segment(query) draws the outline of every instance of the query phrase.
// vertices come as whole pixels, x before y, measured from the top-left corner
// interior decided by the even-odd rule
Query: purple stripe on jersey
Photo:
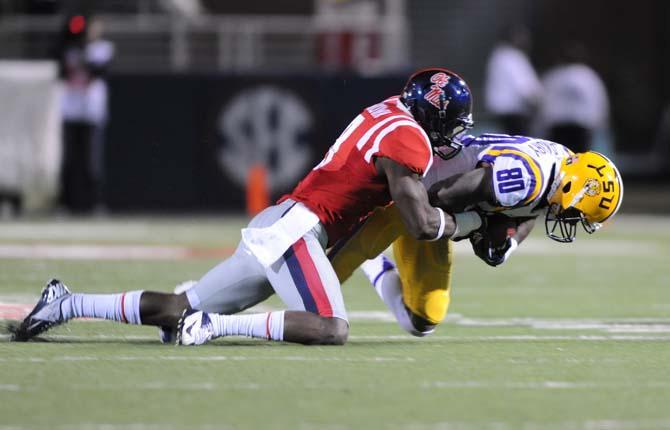
[[[319,314],[316,303],[309,289],[304,275],[293,246],[291,246],[283,255],[292,278],[296,286],[301,297],[306,310],[315,314]]]

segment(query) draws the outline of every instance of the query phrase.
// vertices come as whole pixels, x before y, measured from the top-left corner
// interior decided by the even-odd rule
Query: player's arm
[[[431,186],[428,192],[430,203],[435,206],[440,207],[452,213],[460,212],[464,211],[467,207],[480,203],[485,202],[495,205],[496,199],[493,187],[492,170],[488,164],[462,174],[458,174],[437,182]]]
[[[535,217],[530,217],[528,218],[523,218],[518,222],[515,235],[513,237],[518,244],[522,243],[530,233],[534,227],[535,223]]]
[[[426,190],[420,180],[418,175],[402,165],[388,158],[378,157],[375,162],[376,170],[387,179],[391,196],[397,207],[408,232],[415,238],[419,240],[432,240],[444,236],[450,237],[454,233],[456,225],[453,217],[437,209],[430,204]],[[439,235],[442,224],[443,233]]]

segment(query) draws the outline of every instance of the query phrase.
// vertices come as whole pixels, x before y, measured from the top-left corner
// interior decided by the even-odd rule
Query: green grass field
[[[8,343],[6,334],[0,337],[0,430],[41,428],[54,429],[286,429],[533,430],[670,429],[670,218],[622,217],[593,237],[581,231],[574,245],[561,245],[544,238],[542,225],[505,266],[493,270],[477,259],[464,246],[457,249],[450,315],[434,335],[419,340],[403,333],[391,320],[374,293],[359,274],[342,288],[351,318],[351,339],[345,347],[309,347],[232,338],[193,349],[159,344],[155,329],[95,321],[76,321],[43,335],[44,342]],[[199,277],[236,244],[243,219],[215,218],[117,218],[106,220],[17,221],[0,223],[0,311],[35,302],[45,280],[58,276],[75,291],[112,292],[129,289],[171,290],[178,282]],[[275,298],[262,306],[281,307]]]

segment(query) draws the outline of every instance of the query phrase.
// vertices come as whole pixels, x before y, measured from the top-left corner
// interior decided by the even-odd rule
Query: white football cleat
[[[189,310],[185,310],[177,325],[177,334],[176,345],[201,345],[211,340],[214,335],[213,324],[208,314],[202,311]]]

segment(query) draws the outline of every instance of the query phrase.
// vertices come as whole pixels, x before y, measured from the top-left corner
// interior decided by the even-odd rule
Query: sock
[[[423,336],[430,333],[425,333],[417,330],[413,325],[411,321],[410,314],[404,303],[402,295],[402,283],[395,265],[387,258],[382,254],[373,259],[368,260],[361,265],[361,268],[372,284],[376,292],[395,317],[398,323],[402,329],[415,336]]]
[[[132,291],[119,294],[73,294],[62,302],[61,307],[62,314],[65,320],[84,317],[101,319],[124,322],[130,324],[141,324],[140,315],[140,297],[144,291]]]
[[[386,257],[382,253],[376,257],[363,262],[360,267],[375,289],[377,290],[379,284],[381,286],[381,280],[388,271],[396,270],[395,265]]]
[[[244,336],[271,340],[282,341],[284,333],[284,311],[277,311],[258,314],[234,315],[208,314],[214,326],[214,337],[229,336]]]

